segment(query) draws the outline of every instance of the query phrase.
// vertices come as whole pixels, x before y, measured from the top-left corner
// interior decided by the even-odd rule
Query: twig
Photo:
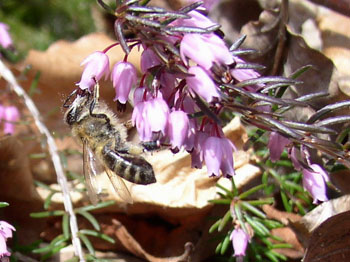
[[[56,173],[58,182],[62,190],[63,196],[64,206],[66,211],[70,217],[70,227],[72,235],[72,243],[75,250],[75,254],[79,257],[80,262],[85,262],[84,255],[82,249],[80,240],[78,237],[78,231],[77,220],[73,208],[68,188],[68,184],[62,167],[55,142],[49,131],[46,127],[41,120],[40,114],[34,103],[30,97],[26,93],[23,89],[17,82],[13,74],[0,59],[0,73],[3,77],[10,85],[13,90],[19,97],[23,98],[25,104],[32,115],[34,119],[35,123],[39,130],[46,138],[48,147],[51,157]]]
[[[271,75],[276,75],[280,66],[284,49],[285,45],[286,37],[286,25],[288,21],[288,0],[283,0],[281,4],[280,11],[280,15],[279,20],[280,18],[280,23],[278,33],[278,42],[276,51],[274,59],[273,67],[271,71]]]

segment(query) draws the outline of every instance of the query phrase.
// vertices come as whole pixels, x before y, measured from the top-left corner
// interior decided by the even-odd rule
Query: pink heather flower
[[[6,239],[3,235],[0,234],[0,258],[5,257],[7,257],[11,255],[11,253],[7,250]]]
[[[120,103],[125,104],[128,99],[129,94],[132,87],[132,86],[136,84],[137,80],[137,73],[136,69],[131,63],[122,61],[115,64],[112,70],[111,77],[116,93],[116,97],[115,95],[114,101],[118,100]]]
[[[165,130],[167,125],[169,113],[169,109],[167,104],[163,99],[158,97],[159,98],[154,98],[147,101],[137,103],[134,108],[132,116],[132,121],[133,125],[136,125],[141,141],[148,141],[152,140],[153,133],[161,132],[165,136]]]
[[[4,106],[0,104],[0,122],[4,117],[5,107]]]
[[[205,28],[210,27],[215,25],[217,24],[212,21],[206,16],[194,10],[187,13],[191,18],[189,19],[178,19],[173,22],[172,21],[172,25],[179,26],[189,26],[194,27]],[[198,1],[194,1],[192,2],[196,2]]]
[[[199,65],[208,70],[212,67],[213,62],[220,64],[232,64],[234,61],[227,47],[222,39],[213,33],[211,34],[202,35],[198,34],[185,34],[180,44],[180,54],[181,58],[186,65],[187,63],[186,56],[192,60]]]
[[[168,123],[167,133],[169,138],[170,138],[170,142],[172,146],[172,148],[175,152],[179,151],[188,135],[189,129],[189,121],[188,117],[186,113],[180,110],[178,111],[174,111],[169,114]]]
[[[88,89],[95,85],[95,80],[98,81],[105,75],[107,77],[109,73],[109,60],[108,56],[104,53],[99,51],[96,51],[85,58],[81,65],[85,65],[85,66],[80,82],[76,84],[81,89]]]
[[[204,159],[204,144],[207,139],[209,135],[206,133],[202,131],[196,131],[194,134],[194,143],[193,150],[191,154],[191,167],[194,168],[201,169]]]
[[[147,70],[153,67],[161,64],[161,62],[159,58],[154,52],[151,48],[147,48],[142,52],[141,59],[141,69],[142,73],[146,73]]]
[[[7,249],[6,241],[7,239],[12,237],[12,231],[15,231],[15,228],[11,225],[5,221],[0,221],[0,258],[4,257],[5,256],[10,256],[11,254]]]
[[[0,45],[4,48],[8,48],[12,46],[13,44],[11,37],[8,31],[9,29],[8,25],[5,24],[0,22]]]
[[[235,174],[233,166],[233,150],[237,150],[236,149],[230,140],[226,138],[222,138],[211,136],[206,139],[203,148],[204,158],[207,168],[209,176],[219,176],[219,170],[221,169],[222,173],[225,177],[229,177]]]
[[[286,145],[287,145],[290,143],[289,139],[288,139],[276,132],[271,132],[270,135],[268,145],[267,145],[269,149],[270,153],[270,160],[273,162],[275,162],[279,160],[282,153]]]
[[[7,240],[7,238],[11,238],[12,236],[12,231],[16,231],[16,229],[10,224],[5,221],[0,221],[0,234],[6,238]]]
[[[309,166],[311,170],[307,169],[303,169],[302,174],[303,172],[303,185],[306,190],[311,194],[314,200],[313,203],[316,204],[320,201],[327,201],[328,199],[326,193],[326,184],[329,180],[328,176],[326,172],[323,168],[316,164],[312,164]]]
[[[160,86],[161,86],[160,90],[162,94],[164,99],[168,102],[169,106],[173,105],[174,100],[174,96],[173,93],[175,89],[175,87],[177,83],[176,77],[172,74],[168,73],[162,73],[160,77]]]
[[[295,169],[296,170],[301,171],[302,169],[302,165],[300,164],[299,157],[297,157],[301,154],[300,152],[297,148],[293,146],[289,153],[290,157],[291,160]]]
[[[11,136],[14,132],[14,126],[13,122],[15,122],[19,120],[20,115],[18,110],[17,107],[13,106],[8,106],[3,108],[2,119],[4,119],[4,133],[7,134],[11,134]]]
[[[249,235],[243,230],[241,228],[237,228],[233,230],[230,236],[230,240],[232,241],[234,252],[234,256],[245,256],[246,249],[249,241],[250,239]]]
[[[236,69],[234,68],[230,70],[230,75],[231,73],[232,77],[239,81],[239,82],[260,77],[260,74],[254,70],[252,69]],[[248,86],[244,87],[249,89],[248,90],[253,92],[256,91],[257,88],[262,87],[263,87],[263,83],[259,85]],[[245,63],[243,62],[245,61],[238,57],[234,57],[234,60],[238,63]]]
[[[195,75],[186,77],[187,84],[190,89],[202,97],[208,102],[212,101],[214,97],[220,98],[220,94],[218,91],[218,89],[213,81],[208,75],[201,67],[197,66],[191,66],[188,71],[189,73]]]
[[[186,138],[185,137],[184,146],[185,150],[189,152],[193,152],[194,148],[197,130],[196,127],[197,124],[195,119],[189,119],[189,123],[188,134]],[[192,160],[192,167],[194,166]]]

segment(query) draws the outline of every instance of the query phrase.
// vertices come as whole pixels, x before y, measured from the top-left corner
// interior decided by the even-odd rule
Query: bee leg
[[[156,141],[150,141],[142,142],[141,145],[146,151],[153,151],[157,150],[161,148],[161,145],[159,140],[154,140]]]
[[[108,123],[106,124],[110,124],[110,120],[107,116],[106,114],[101,113],[97,114],[93,113],[94,108],[96,104],[96,100],[94,99],[93,99],[90,105],[89,110],[90,116],[97,118],[106,119],[104,120]]]
[[[128,144],[123,147],[121,147],[115,148],[115,152],[117,152],[119,154],[125,154],[138,155],[143,153],[143,149],[140,146],[132,144],[133,143],[126,143]]]
[[[70,94],[69,94],[63,105],[63,108],[67,108],[71,105],[67,105],[67,104],[71,98],[71,97],[77,93],[77,89],[76,89]]]

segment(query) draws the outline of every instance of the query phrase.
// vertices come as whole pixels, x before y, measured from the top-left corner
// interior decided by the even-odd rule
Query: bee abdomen
[[[145,159],[140,156],[135,155],[118,153],[105,147],[102,152],[105,164],[107,165],[107,167],[121,177],[132,183],[147,185],[148,184],[155,183],[156,179],[154,173],[153,168]]]

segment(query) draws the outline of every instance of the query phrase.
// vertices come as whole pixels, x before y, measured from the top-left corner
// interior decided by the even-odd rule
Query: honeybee
[[[92,93],[79,89],[73,92],[68,98],[64,105],[68,108],[64,116],[65,122],[70,126],[73,136],[78,138],[79,142],[83,145],[83,171],[90,200],[95,206],[99,199],[98,195],[101,191],[97,183],[96,176],[104,170],[105,170],[115,190],[124,201],[132,204],[132,199],[130,193],[123,180],[124,179],[132,183],[145,185],[157,182],[152,167],[140,154],[144,151],[142,147],[131,143],[127,141],[127,132],[126,128],[110,110],[104,102],[99,100],[99,88],[97,82]],[[75,98],[71,105],[67,106],[67,102],[73,94]]]

